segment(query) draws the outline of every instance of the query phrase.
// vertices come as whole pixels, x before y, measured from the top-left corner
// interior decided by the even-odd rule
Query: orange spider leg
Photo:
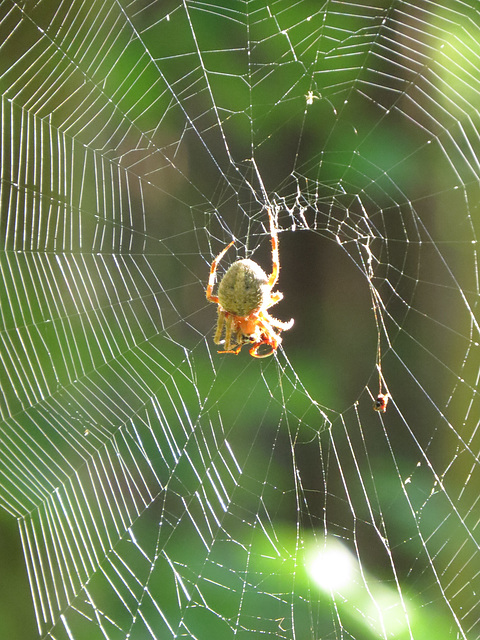
[[[278,241],[277,228],[276,228],[272,212],[270,208],[268,208],[268,212],[270,224],[271,239],[272,251],[272,272],[269,277],[268,284],[271,290],[274,287],[278,279],[279,271],[279,256]]]
[[[271,316],[265,311],[263,311],[262,314],[265,320],[271,325],[282,330],[288,330],[293,326],[294,322],[293,318],[286,322],[281,321]]]
[[[272,324],[265,319],[265,314],[261,313],[259,316],[259,324],[262,330],[261,339],[254,344],[249,351],[253,357],[262,358],[271,356],[277,349],[281,342],[281,338],[273,329]],[[258,349],[264,344],[270,345],[271,350],[263,354],[258,354]]]
[[[264,308],[266,309],[276,304],[283,299],[284,295],[280,292],[276,292],[272,294],[270,294],[270,301],[266,304]]]
[[[268,286],[272,289],[275,285],[278,279],[280,266],[279,261],[278,235],[271,209],[269,207],[268,210],[270,224],[272,251],[272,271],[268,281]],[[283,299],[283,293],[279,292],[275,292],[270,295],[270,301],[264,308],[263,315],[270,324],[282,330],[286,330],[292,327],[294,323],[293,318],[288,322],[282,322],[270,316],[265,310],[269,308],[278,302]]]
[[[271,327],[267,329],[267,333],[263,335],[261,340],[260,340],[253,345],[249,351],[251,356],[258,358],[263,358],[271,356],[277,349],[282,339],[275,333]],[[258,354],[258,349],[265,344],[270,347],[270,351],[262,354]]]
[[[263,340],[253,345],[253,346],[249,351],[250,355],[257,358],[262,358],[269,357],[273,354],[277,347],[276,347],[267,340]],[[271,349],[266,353],[262,354],[258,354],[257,351],[262,344],[267,344],[269,345]]]
[[[222,354],[228,354],[226,353],[238,355],[244,345],[242,344],[235,349],[225,350],[220,350],[216,352]]]
[[[217,266],[219,262],[227,251],[234,243],[235,241],[233,240],[221,251],[213,261],[211,265],[210,273],[207,287],[206,292],[206,296],[207,300],[215,303],[219,303],[218,297],[212,295],[213,289],[215,282],[215,278]]]

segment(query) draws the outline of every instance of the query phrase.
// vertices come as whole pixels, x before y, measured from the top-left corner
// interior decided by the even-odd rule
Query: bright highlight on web
[[[480,638],[479,459],[480,363],[478,235],[480,230],[480,7],[474,2],[319,2],[74,1],[5,2],[0,3],[1,153],[0,161],[1,287],[0,501],[4,539],[19,540],[23,555],[14,574],[15,548],[6,547],[2,578],[12,599],[0,603],[0,616],[10,636],[59,640],[142,640],[146,638],[474,640]]]

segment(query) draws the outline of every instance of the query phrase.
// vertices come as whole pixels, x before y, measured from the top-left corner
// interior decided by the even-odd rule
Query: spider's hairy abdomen
[[[218,297],[221,307],[227,312],[237,316],[245,317],[266,304],[269,298],[268,277],[260,266],[255,262],[249,259],[243,259],[235,262],[231,265],[224,275],[219,285],[218,292]]]

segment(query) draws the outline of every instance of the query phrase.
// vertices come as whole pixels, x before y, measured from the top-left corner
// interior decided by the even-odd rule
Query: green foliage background
[[[425,451],[438,479],[462,453],[453,434],[461,434],[474,452],[477,414],[466,414],[464,405],[474,397],[479,360],[471,320],[478,301],[472,230],[478,230],[478,167],[466,140],[475,139],[477,129],[479,22],[477,6],[455,3],[455,22],[446,7],[401,2],[327,3],[324,11],[314,1],[273,3],[273,20],[266,2],[215,4],[210,12],[192,4],[188,13],[179,2],[130,5],[2,2],[0,79],[3,97],[17,109],[62,132],[68,139],[92,152],[73,166],[70,185],[64,194],[47,187],[56,184],[58,169],[47,148],[39,150],[42,179],[25,173],[23,184],[14,184],[14,162],[2,168],[3,194],[9,186],[23,193],[16,216],[22,233],[22,251],[60,256],[61,248],[92,261],[92,289],[105,293],[103,275],[93,268],[94,258],[109,242],[112,255],[123,255],[131,273],[138,255],[148,256],[164,288],[155,292],[166,331],[150,325],[141,308],[137,316],[148,326],[143,338],[162,359],[139,370],[137,346],[145,347],[129,320],[121,327],[109,307],[124,303],[119,289],[100,301],[112,333],[107,337],[95,325],[83,345],[75,307],[66,310],[75,328],[62,336],[61,350],[69,351],[76,363],[55,360],[57,334],[37,319],[44,313],[36,284],[16,275],[9,259],[16,251],[6,212],[11,211],[11,195],[1,201],[4,282],[10,278],[25,285],[16,298],[2,293],[3,335],[13,334],[17,317],[39,328],[47,347],[43,359],[22,354],[22,366],[42,372],[42,393],[66,407],[74,364],[90,381],[110,367],[116,385],[116,364],[136,370],[145,396],[128,386],[120,391],[128,414],[135,415],[154,388],[159,402],[177,392],[194,416],[195,394],[206,403],[200,413],[218,414],[244,470],[244,482],[235,499],[250,516],[258,511],[258,495],[283,498],[276,505],[275,529],[288,556],[295,557],[296,525],[301,524],[303,539],[321,528],[326,507],[332,533],[351,541],[354,528],[365,565],[380,581],[391,578],[388,563],[372,542],[367,505],[353,474],[349,488],[358,501],[355,519],[345,498],[319,405],[330,419],[338,457],[369,467],[371,483],[387,525],[394,563],[415,606],[415,638],[456,638],[433,577],[411,568],[430,566],[415,528],[419,521],[430,532],[431,555],[446,576],[461,576],[461,586],[476,581],[476,562],[468,564],[469,552],[442,559],[442,539],[452,542],[459,533],[451,504],[438,485],[432,490],[432,474],[418,470],[419,451]],[[238,255],[255,249],[254,258],[269,269],[269,246],[262,225],[261,194],[256,203],[247,182],[256,183],[251,158],[253,154],[268,195],[286,205],[280,215],[282,269],[279,287],[286,297],[274,312],[296,326],[283,337],[291,369],[280,361],[254,362],[246,353],[236,358],[217,356],[211,343],[216,311],[203,299],[210,261],[231,236],[238,238]],[[35,627],[16,520],[2,511],[1,619],[6,638],[35,638]],[[385,416],[386,432],[371,409],[367,387],[376,395],[377,332],[358,231],[368,218],[376,231],[372,250],[377,259],[374,284],[386,305],[383,371],[394,390],[395,406]],[[144,190],[128,192],[132,215],[104,221],[102,215],[119,207],[113,191],[101,207],[93,177],[93,152],[144,179]],[[290,593],[292,564],[268,560],[260,539],[252,541],[254,572],[273,577],[263,590]],[[245,556],[218,548],[219,559],[237,569],[221,598],[212,586],[212,597],[224,618],[236,615],[235,577],[245,569]],[[70,205],[68,223],[82,232],[71,236],[60,225],[47,231],[49,219],[30,225],[29,204],[37,198],[59,210]],[[5,372],[3,410],[20,423],[37,404],[15,394]],[[329,599],[313,608],[317,633],[329,634],[332,613]],[[308,229],[294,228],[286,212],[301,192]],[[203,552],[182,531],[172,545],[188,546],[193,577]],[[173,592],[163,583],[160,568],[154,586],[165,610],[174,612]],[[302,478],[309,516],[300,516],[295,503],[295,468]],[[341,613],[350,620],[355,639],[379,637],[358,621],[346,605]],[[457,507],[466,512],[473,531],[478,514],[475,498],[463,493]],[[5,124],[2,129],[3,159],[22,144]],[[417,511],[414,517],[404,501],[400,479],[414,476],[410,498]],[[295,587],[300,601],[310,602],[308,578],[300,573]],[[298,631],[309,637],[311,609],[298,610]],[[63,38],[71,21],[81,18],[77,41]],[[463,472],[449,478],[455,496],[466,482]],[[204,637],[221,637],[226,631],[220,618]],[[110,38],[112,47],[100,59],[95,42]],[[145,517],[145,536],[158,525],[158,514]],[[179,469],[178,484],[189,486],[188,469]],[[74,70],[57,90],[50,89],[66,70]],[[241,539],[241,519],[232,518],[231,529]],[[412,43],[412,26],[429,14]],[[470,591],[456,609],[472,607]],[[276,618],[262,603],[258,617]],[[111,240],[99,244],[99,223]],[[199,618],[191,623],[201,628],[202,610],[190,614]],[[309,90],[315,95],[312,104],[305,105]],[[78,45],[85,34],[94,44]],[[113,365],[103,355],[111,348]],[[469,384],[456,390],[460,377]],[[458,290],[447,274],[454,272]]]

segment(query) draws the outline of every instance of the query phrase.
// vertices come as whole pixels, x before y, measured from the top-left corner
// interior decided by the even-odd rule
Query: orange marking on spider
[[[292,328],[294,321],[284,322],[272,317],[267,310],[283,298],[282,292],[271,292],[277,282],[280,268],[277,231],[271,210],[268,209],[270,226],[272,253],[272,272],[269,277],[257,263],[249,259],[236,260],[225,273],[218,286],[218,295],[213,295],[217,266],[226,252],[235,242],[230,242],[212,262],[205,296],[209,301],[217,304],[218,318],[214,340],[215,344],[222,344],[222,335],[225,328],[224,349],[217,353],[230,353],[238,355],[245,344],[251,344],[249,352],[254,357],[261,358],[270,356],[276,351],[282,340],[280,332]],[[266,344],[270,349],[264,353],[258,353],[259,348]]]

